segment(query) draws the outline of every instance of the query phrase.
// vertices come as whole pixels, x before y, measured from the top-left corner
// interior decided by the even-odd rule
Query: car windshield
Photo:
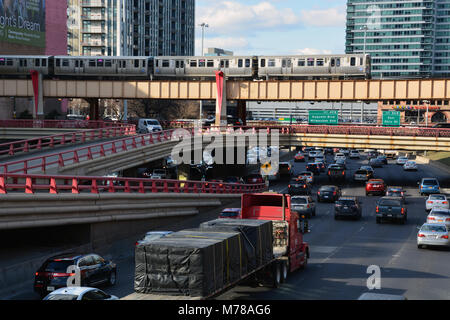
[[[165,170],[161,169],[155,169],[153,172],[153,173],[158,174],[164,174],[165,172]]]
[[[379,201],[379,206],[401,206],[401,202],[397,200],[389,199],[383,199]]]
[[[301,172],[300,175],[305,176],[312,176],[312,173],[310,172]]]
[[[388,193],[388,195],[401,195],[402,193],[401,191],[395,190],[390,190],[386,193]]]
[[[227,211],[225,211],[221,213],[221,216],[226,217],[235,217],[239,215],[239,213],[237,212]]]
[[[447,232],[447,228],[445,226],[429,225],[423,225],[420,231],[424,231],[439,232]]]
[[[367,170],[358,170],[354,173],[358,174],[362,174],[366,175],[368,173]]]
[[[69,266],[73,265],[75,264],[74,260],[64,260],[56,261],[52,260],[47,263],[44,269],[47,272],[66,273]]]
[[[303,184],[305,183],[304,180],[296,179],[292,179],[290,182],[290,184]]]
[[[147,120],[146,123],[146,125],[159,125],[158,121],[154,120]]]
[[[446,196],[442,195],[431,195],[430,198],[432,200],[446,200]]]
[[[292,198],[291,200],[292,204],[307,204],[307,199],[305,198]]]
[[[423,180],[423,185],[428,186],[433,186],[438,184],[436,180],[432,179],[425,179],[427,180]]]
[[[69,294],[51,294],[45,299],[48,300],[77,300],[78,296],[77,295]]]
[[[355,205],[355,200],[347,199],[342,199],[344,200],[340,200],[336,201],[337,206],[338,205],[342,205],[346,206]]]
[[[433,215],[446,216],[450,216],[450,210],[445,211],[439,210],[433,210],[431,214]]]
[[[329,191],[333,192],[337,189],[335,187],[331,186],[324,186],[320,188],[320,191]]]

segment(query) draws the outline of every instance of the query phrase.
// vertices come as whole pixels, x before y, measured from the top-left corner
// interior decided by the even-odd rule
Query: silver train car
[[[310,55],[288,56],[258,56],[258,77],[261,79],[279,79],[284,78],[307,79],[315,80],[316,79],[326,79],[363,78],[367,79],[370,78],[371,62],[369,55],[359,54],[347,54],[343,55]]]
[[[29,76],[31,71],[35,70],[39,72],[45,76],[51,75],[53,71],[53,56],[27,56],[5,55],[0,55],[0,75],[27,76]]]

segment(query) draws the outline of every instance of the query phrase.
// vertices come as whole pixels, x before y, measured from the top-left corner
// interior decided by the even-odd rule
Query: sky
[[[204,48],[215,47],[233,51],[235,55],[281,55],[304,54],[341,54],[345,51],[346,0],[209,0],[196,0],[196,55],[201,53],[202,29],[198,25],[205,21],[210,27],[205,29]]]

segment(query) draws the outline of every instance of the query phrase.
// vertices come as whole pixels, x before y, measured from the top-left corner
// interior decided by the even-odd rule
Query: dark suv
[[[316,163],[308,163],[306,167],[306,171],[313,172],[314,175],[320,175],[320,170],[321,172],[319,165]]]
[[[288,193],[291,195],[310,195],[311,193],[311,189],[310,185],[306,181],[302,179],[295,178],[290,180],[288,187]]]
[[[35,274],[34,290],[42,296],[44,296],[58,288],[67,287],[69,277],[76,277],[76,271],[69,267],[74,266],[78,267],[80,271],[79,286],[87,286],[91,287],[105,283],[111,285],[116,284],[116,264],[110,261],[105,260],[100,256],[96,254],[63,254],[47,259]]]
[[[342,197],[340,198],[335,203],[335,218],[336,220],[341,217],[349,217],[355,219],[361,219],[362,213],[362,209],[360,204],[357,198],[355,197]]]

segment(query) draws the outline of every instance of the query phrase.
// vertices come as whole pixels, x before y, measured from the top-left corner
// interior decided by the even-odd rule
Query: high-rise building
[[[68,42],[68,51],[70,55],[110,55],[115,56],[124,55],[145,56],[168,55],[194,55],[195,0],[69,0],[68,13],[68,25],[69,29]]]
[[[450,0],[347,0],[346,53],[369,53],[372,58],[372,77],[377,78],[387,78],[444,77],[450,75]]]

